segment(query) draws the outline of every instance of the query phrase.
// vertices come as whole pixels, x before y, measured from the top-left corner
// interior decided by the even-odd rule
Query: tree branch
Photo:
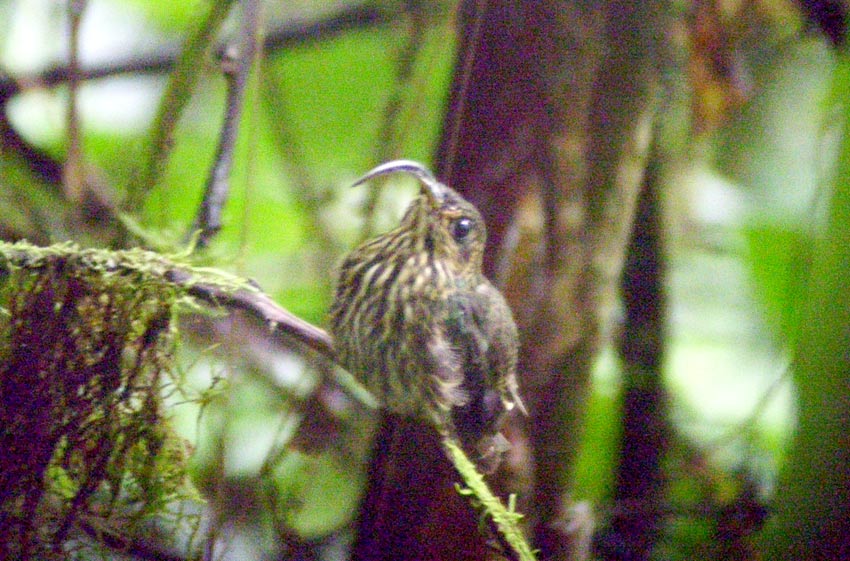
[[[277,304],[260,290],[253,282],[213,269],[193,267],[153,252],[138,249],[119,251],[84,249],[69,243],[40,248],[24,242],[13,244],[0,242],[0,276],[16,269],[26,269],[30,271],[51,270],[73,262],[73,267],[90,272],[96,276],[118,276],[139,280],[131,282],[147,283],[152,290],[167,291],[169,286],[178,289],[176,297],[189,296],[214,307],[245,312],[266,326],[270,336],[288,344],[295,341],[335,362],[332,340],[327,332],[295,316]],[[527,560],[535,558],[518,525],[520,517],[511,504],[507,509],[489,489],[474,465],[450,439],[443,437],[443,449],[452,464],[467,488],[457,490],[467,496],[472,505],[481,508],[494,523],[509,556],[513,559]],[[113,536],[105,536],[99,530],[95,534],[105,539],[106,544],[116,543]],[[474,527],[474,518],[467,521]]]
[[[32,89],[51,89],[68,83],[74,73],[70,65],[56,65],[33,75],[18,77],[13,77],[0,70],[0,148],[20,155],[29,164],[30,171],[49,184],[59,187],[62,182],[62,164],[37,147],[32,145],[17,132],[9,121],[6,112],[7,103],[17,95]],[[406,5],[389,9],[360,5],[353,6],[316,21],[291,21],[271,31],[263,39],[263,51],[273,53],[307,43],[332,39],[348,31],[385,25],[393,21],[406,10]],[[180,50],[174,45],[165,47],[163,51],[106,63],[93,67],[76,69],[76,78],[81,83],[129,75],[156,75],[168,73],[174,69],[180,56]],[[223,57],[225,47],[218,47],[215,54],[219,59]]]
[[[68,143],[66,160],[63,172],[63,185],[66,199],[73,202],[78,203],[82,200],[84,190],[83,183],[84,168],[82,140],[78,107],[79,89],[79,32],[83,14],[87,4],[86,0],[71,0],[68,4],[69,26],[68,45],[69,55],[68,66],[69,70],[68,93],[68,100],[66,112],[66,122]]]
[[[262,322],[268,327],[270,335],[282,341],[295,341],[319,353],[332,361],[336,360],[331,337],[323,330],[297,317],[277,304],[251,281],[213,269],[192,267],[156,253],[139,249],[116,251],[84,249],[69,243],[40,248],[25,242],[12,243],[0,242],[0,275],[14,267],[27,268],[40,268],[51,260],[73,257],[84,260],[92,267],[107,273],[141,272],[161,279],[165,282],[184,290],[186,294],[212,306],[237,309]]]
[[[227,83],[226,110],[213,165],[210,171],[205,191],[193,229],[201,229],[197,242],[200,247],[206,247],[222,226],[222,211],[229,195],[232,164],[249,75],[255,58],[261,7],[259,0],[242,0],[241,18],[242,18],[238,40],[231,43],[225,48],[222,63]]]
[[[331,39],[347,31],[384,25],[393,21],[404,12],[404,7],[391,10],[362,5],[348,8],[319,21],[307,22],[300,20],[291,21],[269,32],[263,42],[263,50],[272,53],[298,46],[306,43]],[[105,79],[132,74],[164,74],[173,69],[180,55],[179,49],[173,45],[164,52],[157,52],[124,60],[108,62],[99,66],[79,69],[79,80],[83,82]],[[31,76],[15,78],[0,74],[0,100],[6,100],[29,89],[42,88],[50,89],[67,83],[71,77],[71,68],[67,65],[57,65]],[[225,47],[216,48],[216,58],[223,58]]]
[[[331,337],[326,331],[299,318],[280,306],[264,293],[258,290],[242,289],[234,291],[225,290],[215,285],[193,282],[191,271],[175,269],[168,272],[169,280],[179,286],[185,286],[188,294],[212,305],[239,310],[268,326],[269,334],[282,342],[294,340],[319,353],[331,361],[336,361]]]

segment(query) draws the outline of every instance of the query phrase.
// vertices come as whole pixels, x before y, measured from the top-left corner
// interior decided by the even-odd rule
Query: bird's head
[[[486,227],[480,214],[474,206],[455,191],[435,178],[428,169],[416,162],[408,160],[394,160],[376,167],[353,184],[359,185],[376,177],[392,173],[407,173],[417,178],[421,186],[420,196],[411,203],[402,220],[401,228],[409,228],[414,235],[421,236],[422,247],[433,254],[434,258],[450,264],[461,274],[480,274],[486,237]]]

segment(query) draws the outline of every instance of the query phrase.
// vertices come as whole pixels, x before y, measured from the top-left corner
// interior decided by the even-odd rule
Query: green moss
[[[80,521],[95,518],[122,527],[163,511],[175,498],[197,498],[186,476],[186,445],[172,430],[163,412],[162,383],[180,383],[171,376],[177,339],[173,321],[177,308],[193,302],[187,293],[196,282],[229,290],[248,289],[243,281],[212,270],[192,269],[154,253],[137,250],[119,252],[85,249],[69,244],[40,248],[24,243],[0,245],[0,404],[0,490],[0,523],[9,538],[0,548],[1,558],[62,558],[62,546]]]

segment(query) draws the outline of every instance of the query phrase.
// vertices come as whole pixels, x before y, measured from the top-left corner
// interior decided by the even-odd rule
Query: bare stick
[[[264,293],[245,290],[230,292],[214,285],[202,284],[189,284],[190,274],[176,269],[169,273],[170,281],[180,284],[186,283],[189,294],[208,303],[231,309],[238,309],[261,321],[268,326],[270,334],[285,341],[294,339],[334,362],[335,356],[331,338],[326,331],[299,318],[280,306]]]
[[[237,41],[231,42],[225,50],[222,64],[227,83],[226,110],[215,158],[206,186],[205,193],[196,218],[194,229],[201,230],[197,242],[202,247],[206,247],[222,226],[222,211],[230,192],[230,181],[233,159],[249,74],[255,57],[261,7],[259,0],[243,0],[240,32]]]
[[[69,20],[68,53],[68,67],[69,71],[68,88],[68,101],[66,119],[68,146],[66,160],[63,172],[63,186],[66,198],[73,202],[79,202],[83,195],[83,160],[78,107],[79,71],[79,31],[87,0],[70,0],[67,9]]]

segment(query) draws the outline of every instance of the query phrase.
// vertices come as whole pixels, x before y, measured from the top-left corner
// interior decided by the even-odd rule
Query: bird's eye
[[[468,217],[461,217],[453,222],[452,227],[452,235],[455,240],[459,242],[464,240],[472,230],[474,226],[474,220]]]

